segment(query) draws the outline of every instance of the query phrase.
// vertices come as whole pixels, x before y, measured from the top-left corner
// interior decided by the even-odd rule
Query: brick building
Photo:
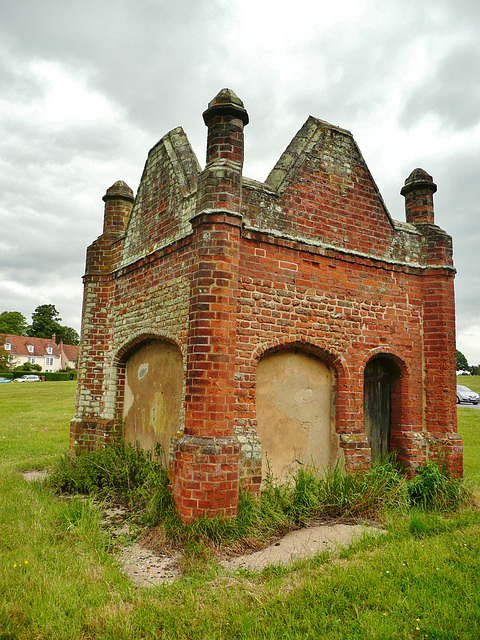
[[[178,511],[185,520],[205,514],[236,514],[239,482],[257,492],[267,464],[280,477],[301,463],[329,469],[337,463],[355,470],[394,451],[409,470],[442,452],[453,475],[462,475],[462,442],[456,431],[454,281],[451,238],[434,223],[433,196],[437,186],[426,172],[417,168],[405,181],[406,223],[392,220],[351,133],[310,116],[263,183],[242,176],[244,128],[249,118],[242,101],[226,88],[211,101],[203,115],[208,131],[206,166],[202,171],[182,128],[173,129],[149,153],[136,198],[126,184],[119,181],[105,192],[104,232],[87,250],[76,415],[71,424],[71,447],[86,448],[107,444],[119,436],[148,448],[160,442],[171,467],[174,496]]]

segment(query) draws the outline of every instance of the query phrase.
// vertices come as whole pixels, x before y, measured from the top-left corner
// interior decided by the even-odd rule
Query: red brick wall
[[[293,243],[279,240],[263,243],[258,235],[242,243],[240,277],[237,364],[239,375],[237,394],[243,400],[239,404],[238,419],[247,422],[255,419],[255,373],[257,359],[273,346],[290,345],[312,350],[333,366],[337,373],[336,424],[337,432],[345,434],[363,434],[363,372],[367,359],[379,353],[390,354],[404,363],[402,374],[402,413],[394,417],[397,428],[403,430],[422,429],[420,405],[422,382],[421,341],[421,279],[396,268],[375,263],[371,260],[344,258],[333,263],[317,249],[303,252]],[[368,462],[369,452],[365,450],[361,460],[357,454],[350,466]]]

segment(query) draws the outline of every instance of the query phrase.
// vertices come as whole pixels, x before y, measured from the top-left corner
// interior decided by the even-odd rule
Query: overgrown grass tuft
[[[454,478],[449,478],[447,474],[440,464],[433,462],[427,462],[407,485],[409,500],[411,506],[419,507],[423,509],[445,511],[449,511],[457,509],[461,505],[467,505],[471,500],[471,494],[462,482]]]
[[[151,512],[162,511],[173,508],[173,500],[168,489],[168,472],[162,461],[162,450],[158,446],[153,453],[132,445],[120,443],[109,447],[76,454],[72,452],[63,455],[53,467],[47,481],[49,486],[60,493],[93,495],[97,497],[117,499],[127,503],[131,508]]]
[[[374,466],[369,470],[346,474],[337,467],[332,472],[321,475],[314,469],[300,470],[295,478],[295,483],[292,495],[292,513],[300,523],[311,518],[319,516],[338,519],[359,518],[377,518],[386,508],[405,507],[405,476],[400,473],[392,462],[387,462]]]

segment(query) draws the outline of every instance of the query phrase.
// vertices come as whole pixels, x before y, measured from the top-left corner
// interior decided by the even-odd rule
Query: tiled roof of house
[[[48,339],[14,335],[4,335],[4,342],[10,343],[11,347],[9,351],[12,355],[27,356],[42,356],[51,355],[59,357],[61,354],[61,346],[56,344],[53,339]],[[28,346],[34,346],[33,351],[29,351]],[[52,349],[51,353],[48,352],[48,346]]]
[[[73,345],[62,344],[64,354],[69,361],[73,362],[77,361],[78,357],[79,347],[74,345]]]

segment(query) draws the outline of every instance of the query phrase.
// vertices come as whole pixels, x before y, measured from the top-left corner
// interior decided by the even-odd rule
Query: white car
[[[463,385],[457,385],[457,405],[463,402],[468,403],[472,403],[476,406],[479,402],[479,394],[478,394],[467,387]]]
[[[37,375],[25,375],[14,379],[13,382],[39,382],[41,378]]]

